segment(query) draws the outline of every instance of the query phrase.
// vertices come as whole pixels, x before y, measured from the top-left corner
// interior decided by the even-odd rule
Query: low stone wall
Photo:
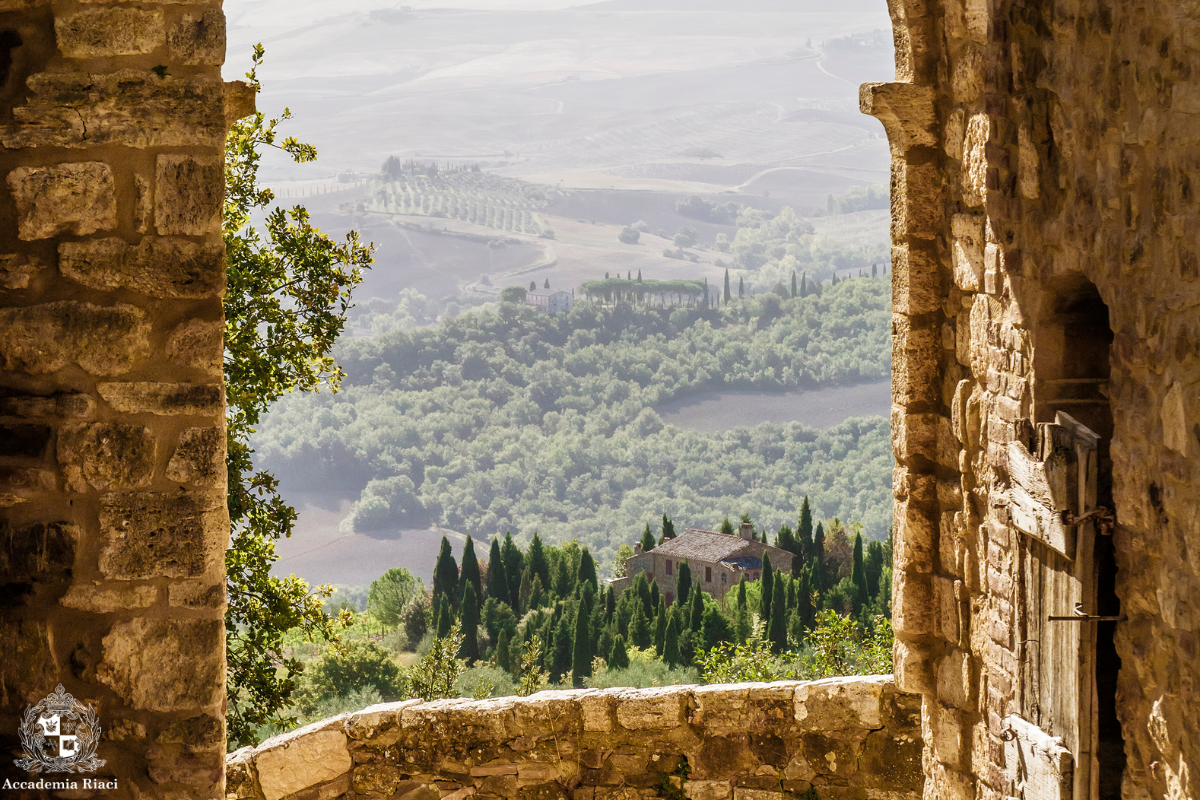
[[[663,797],[694,800],[774,800],[789,797],[847,800],[918,800],[923,788],[920,699],[897,691],[890,675],[803,682],[541,692],[530,697],[384,704],[331,718],[231,754],[227,762],[228,800],[331,800],[338,798],[417,800],[461,800],[465,798],[527,798],[531,800]]]

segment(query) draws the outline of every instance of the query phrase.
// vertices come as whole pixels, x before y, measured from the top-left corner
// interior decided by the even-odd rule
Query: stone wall
[[[219,72],[224,58],[224,20],[218,0],[122,3],[31,0],[0,0],[0,471],[0,779],[26,780],[11,761],[22,754],[16,731],[25,710],[62,684],[76,699],[94,705],[103,734],[97,755],[108,763],[93,777],[118,779],[111,797],[215,797],[221,793],[224,755],[224,549],[227,539],[221,363],[224,250],[220,236],[223,143],[228,118],[248,113],[246,86],[227,97]]]
[[[854,800],[916,800],[922,789],[919,699],[896,692],[890,675],[807,682],[541,692],[530,697],[385,704],[333,718],[229,755],[227,800],[331,800],[341,798],[416,800],[460,800],[464,797],[595,800],[613,798],[663,797],[696,800],[780,800],[790,797]]]
[[[895,83],[864,85],[862,109],[884,121],[892,148],[893,320],[893,443],[897,460],[894,601],[898,685],[924,696],[931,761],[925,796],[942,799],[1022,796],[1005,718],[1023,711],[1037,647],[1026,632],[1032,610],[1021,603],[1037,546],[1012,523],[1010,441],[1028,442],[1034,426],[1066,410],[1100,434],[1100,503],[1115,510],[1114,553],[1119,670],[1115,687],[1100,685],[1099,694],[1114,693],[1125,755],[1123,798],[1200,797],[1200,739],[1195,735],[1200,677],[1200,424],[1200,253],[1196,169],[1200,162],[1200,11],[1195,4],[1166,0],[1023,2],[1016,0],[890,0],[897,52]],[[1111,682],[1114,663],[1098,670],[1098,682]]]

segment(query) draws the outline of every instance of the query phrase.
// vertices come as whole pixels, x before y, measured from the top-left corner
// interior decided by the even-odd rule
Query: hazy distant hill
[[[879,10],[880,4],[874,0],[846,0],[833,5],[827,0],[604,0],[600,2],[579,6],[580,10],[609,11],[683,12],[769,13],[828,12],[839,13],[852,12],[870,12]]]

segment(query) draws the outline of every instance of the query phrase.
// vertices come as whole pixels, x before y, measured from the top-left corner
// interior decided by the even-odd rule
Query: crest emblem
[[[91,707],[78,701],[59,684],[53,692],[37,704],[28,707],[18,729],[25,757],[14,761],[17,766],[28,771],[93,773],[107,762],[95,756],[101,731],[95,712]]]

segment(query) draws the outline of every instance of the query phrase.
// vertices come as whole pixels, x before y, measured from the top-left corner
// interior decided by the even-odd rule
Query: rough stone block
[[[0,143],[11,149],[47,146],[86,148],[114,144],[140,148],[188,146],[211,147],[217,152],[225,137],[223,84],[217,76],[158,76],[150,70],[129,69],[108,73],[72,72],[45,72],[32,75],[26,82],[31,94],[26,103],[13,108],[14,123],[0,132]]]
[[[216,427],[207,428],[189,428],[181,434],[179,444],[167,465],[166,476],[171,481],[187,482],[209,485],[223,484],[226,477],[224,431]]]
[[[31,467],[0,467],[0,507],[9,507],[26,502],[39,493],[52,492],[57,488],[56,474],[50,470]]]
[[[189,65],[220,65],[224,63],[226,55],[226,30],[225,17],[219,9],[210,9],[198,16],[190,14],[184,15],[179,24],[172,28],[168,36],[168,42],[172,60]]]
[[[47,265],[43,260],[37,257],[24,254],[6,254],[0,256],[0,288],[14,290],[28,288],[31,282]]]
[[[95,402],[89,395],[72,393],[45,396],[31,395],[20,395],[0,396],[0,416],[5,416],[32,419],[89,418],[95,411]]]
[[[714,780],[710,781],[702,780],[693,780],[684,784],[684,795],[689,800],[727,800],[731,793],[731,783],[727,780]]]
[[[897,313],[913,316],[936,312],[941,307],[942,281],[939,265],[935,257],[921,249],[908,246],[894,246],[891,251],[893,310]]]
[[[108,578],[130,580],[164,577],[175,578],[202,576],[218,566],[228,537],[227,514],[223,498],[218,495],[167,493],[137,493],[133,494],[109,494],[101,497],[100,528],[105,540],[99,562],[101,572]]]
[[[118,622],[103,639],[103,658],[97,669],[97,678],[137,709],[168,712],[183,711],[202,711],[221,706],[224,699],[224,626],[221,620],[170,620],[137,618],[126,622]],[[188,664],[187,670],[163,668],[174,664]]]
[[[59,265],[64,276],[89,287],[103,290],[128,289],[157,298],[198,298],[216,296],[223,288],[225,251],[222,243],[197,244],[184,239],[147,237],[138,245],[131,245],[119,238],[94,239],[81,242],[64,242],[59,247]]]
[[[73,586],[59,602],[64,606],[96,613],[108,613],[129,609],[141,609],[148,608],[156,602],[158,591],[155,586],[117,586],[95,583]]]
[[[187,235],[205,235],[220,230],[224,182],[223,163],[219,158],[181,155],[158,155],[157,160],[155,199],[155,216],[156,228],[160,235],[182,234]]]
[[[165,39],[164,14],[158,10],[145,10],[134,8],[116,7],[86,9],[79,12],[59,16],[55,21],[56,40],[63,56],[69,58],[85,58],[130,55],[148,53],[162,45]]]
[[[951,707],[966,709],[972,705],[974,699],[972,662],[970,654],[954,648],[939,660],[937,668],[937,695],[940,702]]]
[[[265,800],[277,800],[312,786],[330,781],[350,771],[352,762],[347,746],[347,736],[339,730],[322,730],[308,732],[303,728],[298,731],[269,740],[261,746],[257,759],[258,776]]]
[[[622,692],[618,697],[617,718],[620,725],[629,730],[639,730],[673,728],[677,727],[683,723],[688,689],[680,687],[663,687]]]
[[[980,292],[984,268],[983,250],[985,246],[984,231],[984,219],[983,215],[957,214],[952,217],[953,255],[953,263],[955,284],[965,291]]]
[[[19,238],[26,241],[49,238],[63,233],[81,235],[112,229],[116,226],[116,203],[114,179],[111,168],[103,162],[80,162],[41,167],[20,167],[9,173],[7,180],[17,211]]]
[[[934,404],[939,401],[941,376],[940,371],[941,348],[940,329],[935,325],[922,325],[912,318],[894,313],[892,339],[892,398],[894,404],[905,407],[920,403]]]
[[[187,581],[185,582],[172,582],[169,588],[169,602],[170,606],[195,609],[213,609],[224,610],[227,603],[226,587],[224,583],[215,584],[198,581]]]
[[[935,633],[937,614],[935,600],[930,582],[930,576],[898,570],[894,573],[893,596],[893,626],[896,633],[911,636],[929,635]]]
[[[795,688],[794,701],[795,720],[803,730],[821,732],[881,729],[884,723],[884,696],[893,683],[890,676],[881,676],[838,678],[798,683]]]
[[[0,309],[0,330],[6,333],[0,337],[0,365],[6,371],[42,374],[58,371],[71,363],[76,363],[93,375],[112,375],[124,373],[149,353],[149,325],[142,310],[130,305],[103,307],[72,301],[60,301],[35,306]]]
[[[165,383],[147,382],[131,382],[127,383],[98,383],[98,390],[102,398],[116,411],[127,413],[145,412],[161,415],[214,415],[223,411],[223,387],[219,384]]]
[[[224,325],[222,321],[207,321],[199,319],[190,319],[177,327],[170,335],[167,348],[167,354],[171,361],[179,365],[200,370],[209,375],[219,376],[222,371]]]
[[[60,428],[57,444],[57,457],[68,485],[73,491],[84,492],[91,488],[99,490],[131,489],[147,485],[153,477],[156,454],[156,441],[151,431],[143,426],[115,423],[74,423]]]

